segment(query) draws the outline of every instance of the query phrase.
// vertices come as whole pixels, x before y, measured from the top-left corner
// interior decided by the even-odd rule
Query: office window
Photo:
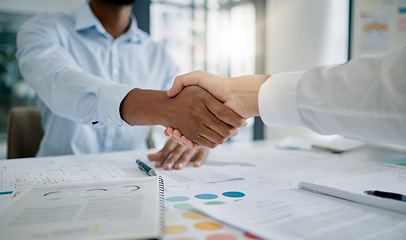
[[[205,69],[205,53],[206,49],[205,38],[205,23],[206,19],[203,1],[181,0],[173,1],[152,1],[151,6],[151,37],[156,41],[164,43],[168,51],[181,69],[181,73],[189,72],[195,69]]]
[[[0,159],[6,159],[6,138],[8,114],[11,108],[15,106],[23,106],[27,105],[31,106],[35,105],[35,94],[33,90],[23,79],[19,70],[17,61],[15,56],[16,50],[16,35],[18,30],[22,23],[32,16],[21,14],[0,12],[0,104]]]
[[[208,7],[207,37],[208,41],[207,48],[207,55],[208,63],[207,70],[216,72],[225,76],[236,76],[255,73],[255,45],[256,33],[255,5],[251,2],[242,2],[239,4],[234,4],[228,3],[222,4],[218,1],[210,1],[211,3]]]
[[[200,69],[224,76],[231,77],[248,74],[263,74],[264,70],[258,70],[258,65],[263,66],[263,59],[258,58],[257,52],[264,52],[263,46],[258,45],[258,38],[264,38],[264,33],[258,34],[258,21],[264,22],[264,14],[259,12],[265,11],[264,5],[266,1],[249,0],[166,0],[151,1],[151,37],[156,41],[164,43],[175,62],[180,66],[182,74],[188,72]],[[240,134],[231,141],[250,140],[254,139],[254,119],[249,119],[249,126],[240,130]]]

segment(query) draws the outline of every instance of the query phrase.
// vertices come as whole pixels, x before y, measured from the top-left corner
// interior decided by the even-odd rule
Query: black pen
[[[144,171],[146,173],[150,176],[157,176],[155,171],[153,169],[143,162],[141,160],[137,159],[136,162],[138,165],[140,170]]]
[[[379,197],[386,198],[403,201],[404,202],[406,202],[406,195],[400,194],[398,193],[386,192],[375,190],[367,190],[363,192],[365,193],[365,194]]]

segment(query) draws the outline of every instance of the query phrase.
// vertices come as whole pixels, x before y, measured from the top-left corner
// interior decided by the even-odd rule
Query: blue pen
[[[398,200],[405,202],[406,202],[406,195],[405,195],[398,193],[386,192],[375,190],[365,190],[364,192],[365,194],[379,197],[391,199]]]
[[[150,176],[157,176],[155,171],[153,169],[143,162],[141,160],[137,159],[136,162],[138,165],[140,170],[144,171],[146,173]]]

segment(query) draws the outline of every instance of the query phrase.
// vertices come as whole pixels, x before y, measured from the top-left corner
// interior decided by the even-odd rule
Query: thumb
[[[173,86],[169,89],[167,93],[168,97],[173,97],[177,95],[184,87],[192,85],[199,85],[199,78],[200,74],[197,72],[201,71],[199,70],[193,72],[177,76],[174,81]]]

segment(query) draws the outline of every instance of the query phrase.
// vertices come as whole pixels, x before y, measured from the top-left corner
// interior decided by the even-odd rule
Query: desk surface
[[[238,143],[221,146],[213,150],[205,164],[199,168],[188,167],[180,171],[160,171],[166,183],[165,199],[166,211],[165,222],[166,226],[164,239],[256,239],[254,236],[216,221],[193,211],[191,205],[196,203],[218,205],[231,203],[236,200],[245,199],[257,194],[246,189],[250,186],[263,186],[268,191],[288,189],[296,189],[300,181],[312,181],[327,182],[355,192],[370,188],[374,189],[378,188],[390,191],[398,191],[406,188],[406,168],[394,164],[398,160],[406,159],[406,153],[375,146],[367,146],[341,154],[322,152],[277,149],[274,142],[255,142],[253,143]],[[0,192],[14,191],[34,183],[44,184],[62,182],[94,181],[131,178],[146,176],[134,165],[137,157],[153,166],[146,158],[146,154],[151,151],[130,151],[104,154],[6,160],[0,162],[0,177],[1,181]]]

